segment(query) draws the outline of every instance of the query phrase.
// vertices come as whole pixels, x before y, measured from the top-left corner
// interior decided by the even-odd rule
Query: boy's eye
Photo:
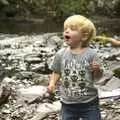
[[[64,28],[64,32],[66,29],[68,28]]]
[[[70,26],[71,30],[76,30],[78,29],[74,26]]]
[[[73,25],[69,25],[71,26],[67,26],[63,29],[65,30],[69,28],[69,29],[73,30],[77,30],[77,27]]]

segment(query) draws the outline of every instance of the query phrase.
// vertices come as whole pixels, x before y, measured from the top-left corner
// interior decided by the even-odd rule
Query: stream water
[[[38,34],[47,33],[58,32],[62,32],[63,30],[63,23],[61,22],[56,22],[53,20],[44,20],[46,21],[42,20],[43,21],[39,20],[35,21],[19,20],[0,20],[0,33],[15,34],[35,34],[33,33]],[[113,36],[115,35],[119,36],[120,30],[120,20],[118,19],[112,19],[114,20],[109,19],[99,18],[101,19],[93,20],[95,24],[97,29],[97,33],[100,34],[105,34],[109,36]]]
[[[33,33],[38,34],[47,33],[58,32],[62,31],[62,25],[61,23],[57,23],[53,21],[49,20],[50,21],[35,21],[37,22],[22,20],[17,21],[15,20],[0,20],[0,33],[15,34],[35,34]]]

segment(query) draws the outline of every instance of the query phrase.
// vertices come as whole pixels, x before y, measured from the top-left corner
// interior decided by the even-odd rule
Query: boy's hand
[[[93,72],[98,72],[100,70],[99,66],[95,60],[93,60],[90,64],[90,70]]]
[[[93,60],[90,64],[90,69],[93,73],[94,79],[100,79],[101,78],[103,74],[103,70],[101,70],[99,66],[95,60]]]
[[[47,88],[48,93],[51,93],[49,94],[54,93],[56,86],[53,84],[49,84]]]

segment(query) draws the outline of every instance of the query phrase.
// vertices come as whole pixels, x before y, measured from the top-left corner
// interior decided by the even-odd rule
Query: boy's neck
[[[68,47],[68,50],[73,53],[80,53],[84,51],[87,47],[75,47],[77,48]]]

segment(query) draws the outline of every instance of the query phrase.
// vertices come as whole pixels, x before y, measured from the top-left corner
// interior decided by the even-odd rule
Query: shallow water
[[[34,34],[49,33],[56,32],[60,32],[62,31],[62,27],[61,23],[57,23],[54,21],[48,20],[50,21],[35,21],[37,22],[22,20],[17,21],[15,20],[0,20],[0,33],[15,34],[32,34],[36,33]]]
[[[63,30],[63,22],[57,22],[53,20],[34,20],[36,21],[29,20],[31,21],[23,20],[0,20],[0,33],[15,34],[40,34],[45,33],[62,32]],[[119,36],[120,30],[120,20],[118,19],[109,19],[99,18],[101,19],[93,20],[97,29],[97,34],[101,35],[102,34],[109,35],[107,36],[112,36],[116,35]]]

